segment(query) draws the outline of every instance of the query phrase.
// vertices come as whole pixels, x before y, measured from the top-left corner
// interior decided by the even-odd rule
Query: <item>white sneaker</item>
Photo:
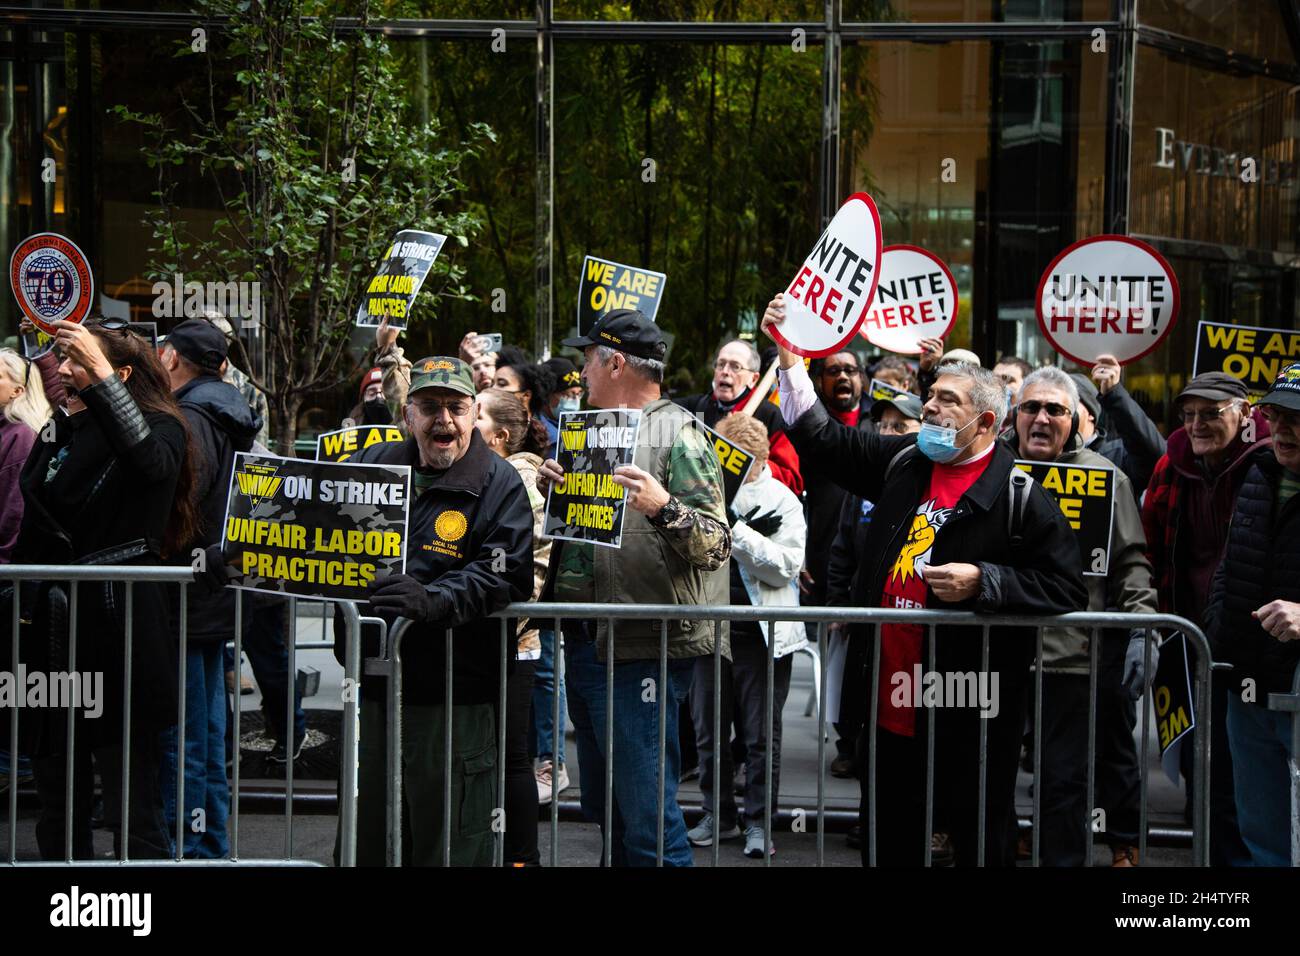
[[[775,854],[775,846],[766,840],[763,828],[757,825],[751,825],[745,829],[745,847],[743,852],[746,857],[762,859],[766,842],[771,855]]]
[[[553,797],[553,793],[561,793],[570,786],[570,780],[565,765],[560,765],[557,779],[552,780],[554,775],[552,762],[548,760],[540,763],[535,771],[535,777],[537,782],[539,806],[549,804]]]

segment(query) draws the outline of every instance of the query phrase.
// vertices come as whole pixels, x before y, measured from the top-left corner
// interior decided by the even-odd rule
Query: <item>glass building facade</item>
[[[674,337],[669,384],[680,390],[704,386],[713,347],[732,334],[752,335],[764,302],[787,282],[823,225],[848,193],[865,189],[880,205],[885,242],[918,244],[945,258],[958,282],[962,305],[951,341],[991,358],[1012,352],[1035,362],[1052,358],[1037,331],[1032,300],[1041,271],[1065,245],[1107,231],[1142,237],[1171,261],[1182,287],[1182,316],[1164,347],[1125,370],[1130,387],[1160,422],[1191,368],[1197,320],[1295,328],[1300,307],[1300,10],[1295,0],[689,0],[612,3],[595,0],[415,0],[377,4],[390,19],[379,25],[409,64],[409,102],[453,134],[480,120],[494,127],[497,142],[466,169],[464,200],[484,219],[484,231],[460,255],[478,302],[451,302],[409,332],[411,351],[452,350],[466,329],[497,330],[541,355],[571,331],[580,263],[587,253],[649,267],[669,275],[660,321]],[[157,176],[143,161],[140,129],[117,120],[112,107],[176,114],[197,66],[172,51],[197,23],[183,2],[79,1],[0,8],[0,249],[42,229],[66,233],[89,254],[101,294],[145,319],[152,301],[150,212]],[[218,197],[198,175],[173,195],[193,229],[218,218]],[[0,335],[15,332],[18,307],[9,294],[0,301]],[[322,394],[313,413],[330,419],[341,399]],[[1243,183],[1238,164],[1254,158],[1258,181]],[[489,310],[492,291],[504,289],[505,313]]]

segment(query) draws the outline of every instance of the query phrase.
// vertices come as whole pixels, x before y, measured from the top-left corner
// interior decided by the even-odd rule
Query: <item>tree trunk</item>
[[[278,395],[272,397],[269,403],[272,422],[271,434],[274,452],[285,457],[295,457],[294,444],[296,437],[298,414],[302,405],[302,397],[295,395]]]

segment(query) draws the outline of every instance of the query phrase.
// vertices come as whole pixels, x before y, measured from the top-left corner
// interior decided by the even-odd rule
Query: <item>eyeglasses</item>
[[[465,417],[474,405],[472,400],[464,399],[445,403],[432,401],[419,401],[412,403],[422,416],[429,417],[437,417],[445,409],[453,418]]]
[[[733,372],[750,371],[757,371],[748,368],[743,364],[739,362],[719,359],[715,363],[714,369],[718,371],[729,370]]]
[[[1044,408],[1050,417],[1057,418],[1069,417],[1072,413],[1067,406],[1053,402],[1043,402],[1031,400],[1021,402],[1018,407],[1018,412],[1035,418]]]
[[[1225,412],[1238,406],[1238,402],[1232,401],[1225,405],[1201,410],[1184,409],[1179,413],[1183,424],[1191,424],[1198,421],[1204,424],[1209,424],[1220,420]]]
[[[838,366],[828,366],[823,369],[823,375],[834,378],[845,375],[851,378],[859,377],[861,369],[856,366],[840,365]]]
[[[900,420],[889,422],[883,422],[878,423],[877,428],[879,432],[900,435],[908,433],[908,426],[906,421]]]
[[[1300,411],[1281,409],[1272,405],[1265,405],[1260,407],[1261,413],[1273,429],[1281,426],[1289,429],[1300,430]]]

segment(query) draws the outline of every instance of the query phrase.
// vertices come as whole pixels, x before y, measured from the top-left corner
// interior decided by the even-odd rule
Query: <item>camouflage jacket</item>
[[[709,441],[692,414],[664,398],[643,407],[634,464],[653,475],[672,497],[654,520],[629,507],[625,512],[621,548],[593,547],[593,600],[613,605],[644,604],[728,605],[731,534],[726,515],[720,465]],[[723,640],[723,654],[729,657],[726,626],[709,621],[673,619],[668,621],[668,657],[683,658],[713,654],[714,640]],[[660,621],[616,621],[614,655],[616,660],[656,659],[660,652]],[[554,542],[542,600],[553,600],[554,582],[564,548],[573,543]],[[596,625],[599,656],[606,655],[608,620],[601,617]]]

